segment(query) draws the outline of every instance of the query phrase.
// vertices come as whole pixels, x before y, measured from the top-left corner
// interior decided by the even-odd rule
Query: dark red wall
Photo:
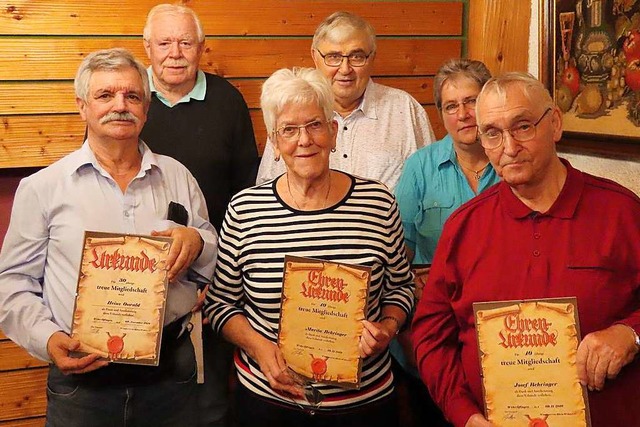
[[[0,245],[2,244],[9,223],[14,194],[19,182],[23,178],[33,173],[39,169],[31,168],[17,168],[15,169],[0,169]]]

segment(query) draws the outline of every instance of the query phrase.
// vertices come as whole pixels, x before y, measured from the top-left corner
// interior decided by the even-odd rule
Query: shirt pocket
[[[440,196],[424,198],[420,203],[418,211],[414,219],[414,224],[417,231],[417,243],[421,248],[426,249],[429,253],[433,253],[438,240],[442,232],[443,224],[451,213],[454,203],[454,199],[447,195],[438,195]]]

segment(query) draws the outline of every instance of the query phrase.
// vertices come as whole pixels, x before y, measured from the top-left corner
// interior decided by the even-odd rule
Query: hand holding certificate
[[[476,322],[487,419],[497,426],[574,427],[590,425],[588,403],[585,390],[579,383],[576,365],[576,353],[579,341],[579,331],[575,298],[550,299],[473,304]]]
[[[312,259],[286,256],[285,261],[285,270],[278,344],[290,369],[309,381],[335,384],[349,388],[358,388],[360,380],[361,360],[359,353],[359,342],[362,331],[370,278],[370,268],[341,264]]]
[[[171,245],[171,238],[91,232],[86,232],[78,282],[71,336],[81,342],[79,353],[96,353],[112,362],[151,365],[158,365],[167,289],[166,261]]]

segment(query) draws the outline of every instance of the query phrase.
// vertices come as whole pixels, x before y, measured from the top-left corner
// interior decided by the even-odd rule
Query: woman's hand
[[[250,356],[259,364],[261,371],[267,379],[272,389],[282,393],[296,398],[300,398],[304,397],[304,392],[301,386],[296,383],[288,372],[288,367],[280,350],[277,345],[269,341],[263,337],[260,337],[260,342],[253,345]]]
[[[380,353],[386,349],[393,338],[396,334],[398,326],[393,321],[389,322],[371,322],[364,319],[362,322],[364,326],[359,345],[360,349],[360,353],[362,357],[369,357]]]

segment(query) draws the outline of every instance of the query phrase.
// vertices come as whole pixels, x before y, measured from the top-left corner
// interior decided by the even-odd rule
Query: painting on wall
[[[640,0],[545,0],[543,12],[546,19],[546,37],[542,44],[548,49],[544,54],[548,62],[547,77],[549,88],[553,90],[554,98],[563,113],[564,130],[570,134],[608,140],[640,143]]]

